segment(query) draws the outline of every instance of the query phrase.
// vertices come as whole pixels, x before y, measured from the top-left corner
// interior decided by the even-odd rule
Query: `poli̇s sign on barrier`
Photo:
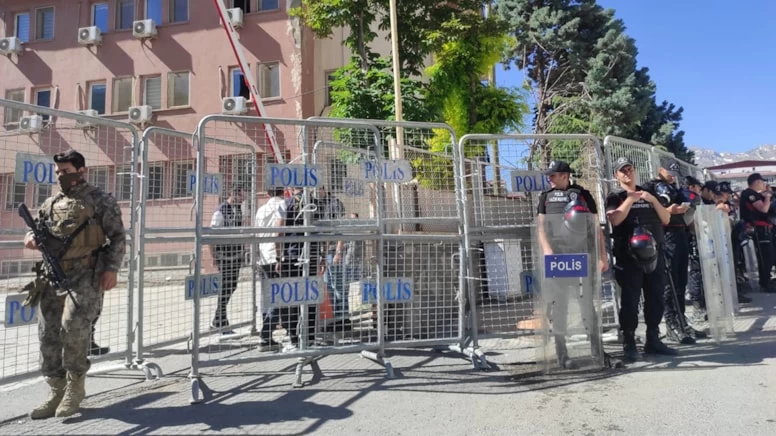
[[[4,328],[9,328],[25,326],[38,323],[36,307],[26,307],[22,304],[28,295],[24,294],[16,294],[14,295],[7,295],[5,301],[4,324]]]
[[[310,277],[297,277],[261,280],[261,295],[263,307],[278,307],[297,306],[305,304],[312,305],[317,305],[323,302],[325,286],[321,277],[314,276]]]
[[[515,170],[510,173],[511,187],[513,192],[527,193],[532,192],[539,192],[544,191],[550,188],[549,178],[539,171],[531,171]]]
[[[40,185],[52,185],[57,183],[56,165],[51,157],[42,155],[22,153],[17,153],[16,157],[14,179],[15,183],[22,183],[27,184],[32,183]]]
[[[317,165],[299,164],[280,164],[273,163],[265,165],[263,173],[264,188],[287,188],[291,187],[306,188],[315,188],[319,186],[321,170]]]
[[[546,255],[544,258],[545,266],[544,270],[546,278],[584,278],[588,276],[588,254],[559,254],[557,255]]]
[[[380,174],[383,183],[403,183],[411,181],[413,176],[412,166],[408,160],[384,160],[379,163],[372,161],[363,161],[361,164],[361,175],[365,181],[375,182]]]
[[[413,279],[405,277],[398,278],[384,278],[382,281],[382,302],[394,304],[401,303],[409,303],[413,302],[415,296]],[[376,281],[372,280],[363,280],[359,282],[362,299],[362,304],[377,304],[378,289]]]
[[[214,174],[205,174],[203,183],[204,193],[206,195],[213,195],[222,196],[224,184],[222,174],[212,173]],[[197,176],[196,172],[191,170],[187,172],[187,189],[186,193],[189,195],[194,194],[197,181]]]
[[[195,288],[199,292],[200,298],[204,298],[219,295],[222,288],[222,278],[220,274],[210,274],[208,275],[200,275],[199,286],[195,286],[194,276],[187,276],[185,282],[185,292],[184,299],[189,300],[193,299]]]

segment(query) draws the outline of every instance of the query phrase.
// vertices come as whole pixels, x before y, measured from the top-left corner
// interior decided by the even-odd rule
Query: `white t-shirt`
[[[285,217],[286,204],[284,199],[279,197],[274,197],[269,200],[257,210],[254,222],[254,227],[265,228],[272,227],[276,227],[277,220]],[[274,241],[270,243],[263,243],[259,244],[259,265],[270,265],[276,263],[277,257]],[[268,236],[275,236],[278,234],[264,234]]]

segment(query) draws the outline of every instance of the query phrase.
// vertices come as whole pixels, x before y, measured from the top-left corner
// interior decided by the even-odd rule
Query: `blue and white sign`
[[[584,278],[588,276],[588,254],[560,254],[556,255],[545,255],[545,278]]]
[[[365,194],[365,183],[363,180],[352,178],[343,178],[342,183],[343,192],[344,196],[349,197],[363,197]]]
[[[365,161],[361,163],[361,174],[363,179],[367,181],[373,182],[377,180],[378,174],[382,177],[382,182],[387,183],[403,183],[411,181],[413,176],[412,167],[408,160],[384,160],[378,163],[374,161]]]
[[[304,304],[317,305],[323,302],[325,285],[321,277],[314,276],[312,277],[297,277],[263,280],[261,282],[261,291],[263,307],[275,307],[296,306]]]
[[[319,176],[321,172],[317,165],[299,164],[283,164],[271,163],[264,166],[263,179],[265,189],[279,187],[287,188],[288,187],[313,188],[318,187],[320,181]]]
[[[394,304],[401,303],[411,303],[414,299],[414,284],[411,278],[402,277],[400,278],[386,278],[382,279],[382,302]],[[376,281],[372,280],[361,280],[359,284],[361,292],[363,304],[377,304],[378,289]]]
[[[56,165],[50,156],[35,154],[17,153],[14,177],[15,183],[32,183],[40,185],[52,185],[58,183],[56,172]]]
[[[4,327],[7,328],[19,327],[38,323],[37,314],[37,308],[33,307],[26,307],[22,305],[28,294],[10,294],[6,296],[5,303],[5,308]]]
[[[539,171],[527,171],[515,170],[510,173],[511,185],[512,191],[524,193],[545,191],[550,188],[549,178]]]
[[[521,288],[523,295],[537,295],[540,291],[539,286],[539,282],[537,281],[533,271],[524,271],[520,273]]]
[[[208,174],[206,173],[204,177],[204,195],[214,195],[221,196],[223,192],[224,182],[223,175],[218,173]],[[191,195],[195,191],[197,179],[197,175],[195,171],[187,171],[187,194]]]
[[[219,295],[222,288],[222,278],[220,274],[210,274],[208,275],[200,275],[198,290],[200,298],[204,298]],[[194,298],[195,284],[194,276],[187,276],[185,282],[185,300],[190,300]]]

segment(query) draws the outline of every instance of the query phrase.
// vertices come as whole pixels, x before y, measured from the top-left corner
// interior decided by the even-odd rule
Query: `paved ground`
[[[91,396],[85,401],[83,413],[67,420],[55,419],[33,422],[22,416],[45,392],[40,380],[6,387],[0,394],[2,409],[0,434],[191,434],[214,433],[287,434],[445,434],[572,434],[729,435],[776,434],[776,295],[753,294],[755,302],[742,308],[736,322],[737,340],[718,347],[710,343],[683,348],[680,358],[645,360],[627,369],[542,375],[532,362],[534,353],[528,340],[491,341],[482,344],[499,370],[487,372],[473,370],[468,362],[453,354],[408,350],[391,352],[391,361],[396,370],[396,378],[386,379],[380,367],[356,356],[330,356],[319,361],[324,377],[315,377],[309,370],[304,374],[305,387],[291,389],[295,364],[293,360],[234,365],[204,378],[207,388],[204,403],[191,406],[186,354],[174,354],[156,358],[169,374],[158,382],[143,382],[137,371],[90,378],[87,385]]]

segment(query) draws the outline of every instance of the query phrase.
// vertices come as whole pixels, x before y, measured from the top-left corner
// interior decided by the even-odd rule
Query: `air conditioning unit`
[[[243,25],[243,18],[244,16],[242,8],[232,8],[227,10],[228,18],[234,28],[241,28]]]
[[[146,123],[151,121],[153,111],[151,106],[146,105],[142,106],[138,106],[130,107],[128,114],[129,122],[136,124]]]
[[[98,117],[99,113],[93,109],[87,109],[89,110],[78,111],[77,114],[92,117]],[[81,128],[87,128],[94,127],[94,123],[88,121],[84,121],[76,120],[76,127]]]
[[[133,37],[141,39],[145,38],[149,38],[153,37],[157,35],[157,31],[155,22],[151,19],[147,19],[133,22]]]
[[[85,45],[87,46],[92,45],[101,44],[102,40],[101,31],[97,26],[87,27],[79,28],[78,33],[78,43],[81,45]]]
[[[20,39],[16,37],[9,37],[5,38],[0,38],[0,54],[7,56],[13,54],[18,54],[22,52],[22,43]]]
[[[222,99],[222,113],[226,114],[237,115],[244,114],[248,111],[247,104],[247,100],[243,97],[236,96],[238,97],[227,97]]]
[[[26,117],[22,117],[19,123],[20,130],[31,133],[35,133],[40,132],[43,128],[43,118],[39,115],[34,115]]]

